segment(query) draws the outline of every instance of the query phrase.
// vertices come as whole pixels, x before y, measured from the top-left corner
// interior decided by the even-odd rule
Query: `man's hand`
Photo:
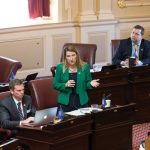
[[[124,66],[127,66],[128,68],[129,64],[129,59],[126,59],[124,62]]]
[[[34,117],[29,117],[25,120],[22,120],[21,123],[21,125],[29,123],[33,121],[34,121]]]

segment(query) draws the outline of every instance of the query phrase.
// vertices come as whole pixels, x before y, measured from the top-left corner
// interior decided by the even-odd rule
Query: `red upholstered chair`
[[[44,109],[52,107],[57,107],[57,98],[58,92],[54,89],[53,88],[53,78],[51,77],[43,78],[35,80],[31,80],[28,85],[31,95],[33,102],[33,104],[36,108],[38,110]]]
[[[12,72],[14,75],[15,75],[18,69],[20,69],[22,66],[21,62],[20,62],[16,60],[11,59],[6,57],[0,56],[0,82],[3,83],[9,82],[9,78]]]
[[[113,56],[116,50],[120,43],[120,39],[115,39],[111,40],[111,48],[112,56]]]
[[[50,71],[51,71],[53,78],[55,76],[56,66],[52,66],[51,68],[50,66]]]
[[[12,134],[11,130],[6,129],[2,128],[0,128],[0,143],[1,143],[5,141],[10,138]],[[1,100],[6,96],[10,94],[10,91],[5,91],[7,92],[1,92],[0,95],[0,100]]]
[[[4,97],[9,95],[10,93],[10,91],[6,91],[4,92],[0,92],[0,99],[1,101]]]
[[[97,46],[96,44],[80,43],[65,43],[62,50],[60,61],[61,62],[63,61],[63,57],[64,49],[70,45],[72,45],[76,48],[77,48],[78,51],[82,60],[86,62],[90,65],[90,68],[93,68],[93,64],[95,63],[95,59],[96,55]],[[50,72],[51,70],[53,77],[55,74],[56,66],[52,66],[50,69]]]

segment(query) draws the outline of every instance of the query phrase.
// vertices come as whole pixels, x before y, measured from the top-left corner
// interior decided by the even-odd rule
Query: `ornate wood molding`
[[[129,1],[125,0],[118,0],[117,2],[119,7],[122,8],[129,7],[142,6],[149,6],[150,4],[149,0],[127,0]]]
[[[118,2],[117,2],[119,7],[122,8],[126,7],[126,4],[124,0],[118,0]]]

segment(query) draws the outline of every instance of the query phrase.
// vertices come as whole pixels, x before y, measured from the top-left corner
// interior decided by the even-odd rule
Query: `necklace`
[[[76,72],[77,72],[77,68],[69,68],[69,72],[73,73]]]

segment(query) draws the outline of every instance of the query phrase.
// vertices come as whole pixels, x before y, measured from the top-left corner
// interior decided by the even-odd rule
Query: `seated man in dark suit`
[[[142,26],[138,25],[134,26],[132,31],[131,34],[130,38],[121,40],[119,46],[116,51],[112,59],[112,64],[124,66],[128,66],[129,64],[129,57],[134,57],[136,61],[135,60],[135,65],[143,65],[150,64],[150,41],[143,39],[144,32],[144,28]]]
[[[0,126],[3,128],[11,129],[14,133],[15,135],[16,131],[16,126],[23,125],[21,124],[32,122],[30,121],[34,121],[34,117],[36,109],[35,111],[35,109],[32,105],[31,97],[26,95],[24,95],[24,85],[22,81],[18,79],[15,79],[10,81],[9,86],[11,94],[10,95],[5,97],[4,99],[0,101]]]

